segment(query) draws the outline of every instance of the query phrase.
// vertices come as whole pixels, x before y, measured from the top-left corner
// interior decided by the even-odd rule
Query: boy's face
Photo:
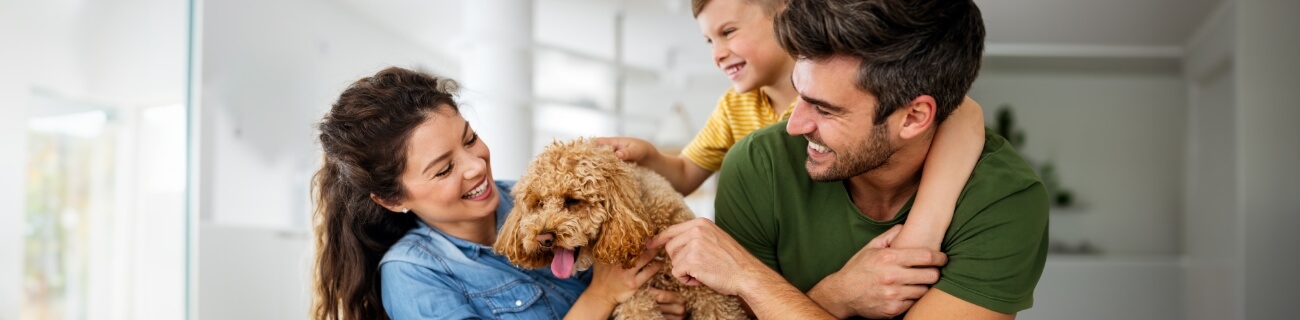
[[[788,78],[793,67],[793,59],[777,44],[773,31],[773,17],[765,13],[762,8],[745,0],[713,0],[704,7],[696,18],[700,28],[707,41],[711,44],[714,64],[729,78],[737,92],[747,92],[765,86],[773,85]]]

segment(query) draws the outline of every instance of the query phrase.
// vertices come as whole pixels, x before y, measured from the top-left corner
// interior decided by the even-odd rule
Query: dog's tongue
[[[551,267],[553,274],[560,279],[568,279],[572,274],[574,262],[574,251],[562,248],[556,248],[554,251],[554,258]]]

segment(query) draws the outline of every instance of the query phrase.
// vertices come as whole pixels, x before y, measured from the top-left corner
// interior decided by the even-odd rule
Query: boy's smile
[[[761,7],[744,0],[712,0],[697,15],[697,22],[707,42],[711,45],[714,64],[730,79],[736,92],[747,92],[757,89],[774,85],[787,79],[793,65],[793,61],[775,40],[773,30],[773,17]]]

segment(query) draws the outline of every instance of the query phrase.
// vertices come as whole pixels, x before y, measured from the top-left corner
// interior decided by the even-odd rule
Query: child
[[[714,64],[729,78],[733,85],[723,96],[705,126],[678,156],[663,155],[648,141],[634,138],[601,138],[597,142],[613,146],[619,158],[651,169],[664,176],[679,193],[690,194],[720,167],[725,155],[732,145],[753,131],[787,118],[798,95],[790,79],[795,60],[778,45],[773,33],[773,19],[781,1],[775,0],[692,0],[692,9],[701,31],[712,47]],[[895,247],[917,247],[938,250],[953,213],[958,197],[972,170],[983,147],[984,135],[983,115],[980,106],[968,97],[939,128],[934,139],[914,205],[901,233],[891,244]]]

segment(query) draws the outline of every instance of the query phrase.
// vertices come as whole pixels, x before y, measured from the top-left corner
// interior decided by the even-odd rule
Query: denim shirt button
[[[516,300],[515,302],[515,306],[520,306],[522,305],[522,301],[520,300]]]

